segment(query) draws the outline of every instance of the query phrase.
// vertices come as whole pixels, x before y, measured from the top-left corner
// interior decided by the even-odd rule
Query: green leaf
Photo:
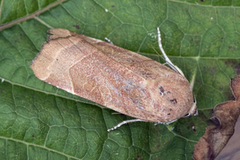
[[[210,120],[212,109],[215,105],[233,98],[229,87],[230,79],[240,73],[240,22],[240,5],[239,1],[207,0],[189,0],[185,1],[153,0],[144,1],[118,0],[71,0],[67,1],[41,0],[37,1],[25,0],[0,0],[0,77],[2,81],[0,85],[0,155],[1,159],[117,159],[192,159],[194,146],[204,133],[207,126],[211,125]],[[196,96],[199,115],[186,119],[181,119],[168,126],[142,122],[126,124],[108,134],[107,129],[113,127],[124,120],[132,118],[119,114],[113,114],[113,111],[88,100],[73,95],[48,84],[36,78],[29,67],[31,62],[40,50],[47,37],[47,31],[51,28],[64,28],[91,37],[104,40],[106,36],[116,45],[133,51],[159,61],[159,55],[155,53],[154,48],[160,53],[157,42],[157,26],[161,29],[163,47],[169,57],[184,73],[188,80],[194,82],[193,92]]]

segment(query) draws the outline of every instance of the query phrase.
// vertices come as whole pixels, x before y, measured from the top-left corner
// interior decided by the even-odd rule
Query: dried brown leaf
[[[206,132],[205,133],[200,139],[194,148],[195,148],[193,156],[194,159],[199,160],[210,160],[216,158],[216,157],[221,151],[225,146],[233,134],[235,125],[240,113],[240,76],[239,74],[236,78],[232,79],[231,80],[231,87],[233,94],[235,98],[235,101],[228,101],[217,105],[213,110],[213,114],[211,118],[215,124],[214,126],[210,126],[206,128]]]

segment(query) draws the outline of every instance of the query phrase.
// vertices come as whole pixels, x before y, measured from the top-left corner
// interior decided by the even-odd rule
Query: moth
[[[90,100],[126,115],[136,118],[132,120],[124,121],[116,126],[107,131],[113,130],[125,123],[140,121],[155,122],[157,123],[168,124],[177,120],[183,117],[197,114],[197,108],[193,98],[192,88],[180,69],[172,63],[165,53],[162,47],[159,27],[158,29],[158,42],[161,50],[167,63],[172,69],[156,61],[131,51],[119,47],[107,42],[82,35],[63,29],[50,29],[48,39],[43,45],[41,51],[32,62],[31,67],[36,77],[46,82],[71,93]]]

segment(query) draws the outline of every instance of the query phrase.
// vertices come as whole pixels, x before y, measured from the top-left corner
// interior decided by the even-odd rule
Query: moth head
[[[184,117],[186,118],[190,116],[194,116],[198,115],[198,112],[196,104],[197,104],[196,99],[195,100],[192,105],[189,111]]]

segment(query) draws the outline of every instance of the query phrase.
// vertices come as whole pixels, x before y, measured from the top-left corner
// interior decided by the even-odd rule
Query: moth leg
[[[134,122],[145,121],[143,120],[137,119],[133,119],[131,120],[127,120],[120,123],[112,128],[108,129],[107,131],[109,132],[116,129],[125,124]]]
[[[154,125],[162,124],[167,125],[168,125],[178,120],[179,119],[175,119],[169,122],[155,122]]]
[[[113,44],[113,42],[109,39],[106,37],[104,38],[108,43]]]
[[[114,114],[121,114],[123,113],[116,112],[111,113]]]
[[[182,69],[180,69],[175,65],[171,62],[171,61],[167,56],[162,46],[161,41],[161,36],[160,32],[159,27],[157,27],[158,35],[158,44],[161,51],[165,59],[166,63],[167,64],[175,71],[182,75],[183,76],[184,76],[183,72],[180,70]]]
[[[165,122],[165,125],[168,125],[178,120],[179,119],[175,119],[169,122]]]

